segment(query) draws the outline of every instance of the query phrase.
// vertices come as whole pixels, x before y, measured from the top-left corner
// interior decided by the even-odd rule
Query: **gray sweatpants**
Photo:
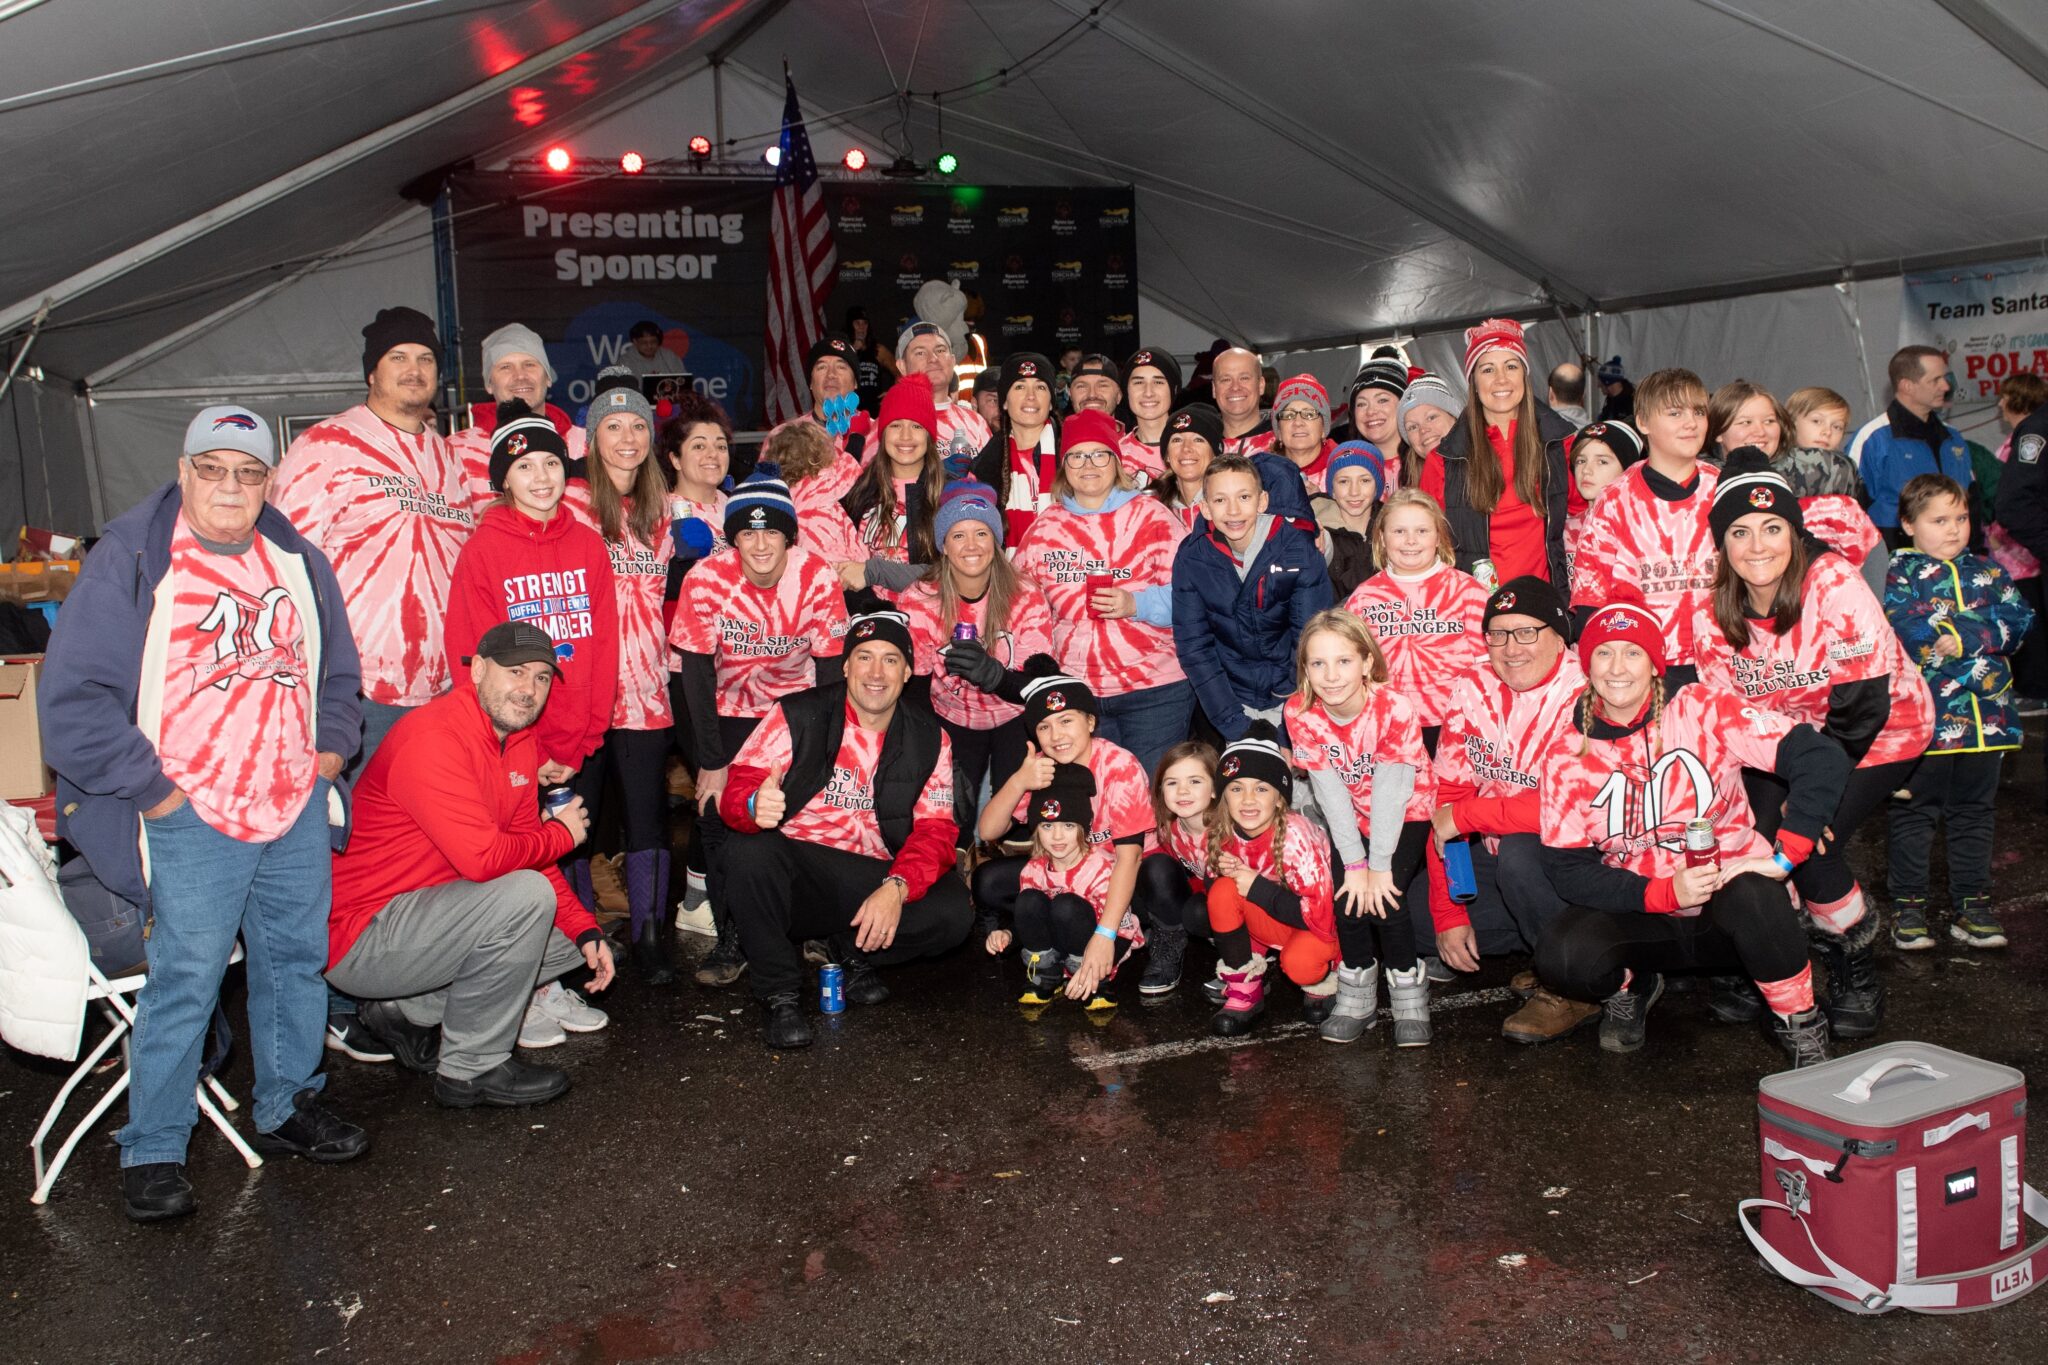
[[[552,885],[541,872],[521,870],[485,883],[458,881],[394,897],[374,917],[344,957],[326,974],[334,987],[362,1000],[391,1000],[413,1025],[442,1028],[439,1073],[455,1079],[473,1079],[509,1058],[533,990],[583,963],[582,953],[553,924],[556,896]]]

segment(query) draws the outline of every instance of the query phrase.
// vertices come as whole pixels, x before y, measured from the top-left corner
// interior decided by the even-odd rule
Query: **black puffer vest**
[[[928,706],[917,705],[907,690],[885,733],[873,783],[874,811],[883,840],[892,853],[900,850],[911,832],[914,807],[938,762],[942,733],[938,719]],[[812,688],[783,698],[780,702],[791,734],[793,753],[783,780],[788,812],[802,811],[831,780],[846,725],[847,689],[843,683]]]

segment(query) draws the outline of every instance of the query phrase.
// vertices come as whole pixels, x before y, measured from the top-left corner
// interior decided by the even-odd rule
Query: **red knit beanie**
[[[1073,447],[1083,444],[1103,444],[1113,452],[1120,452],[1122,432],[1115,420],[1108,415],[1097,410],[1087,409],[1068,416],[1061,425],[1059,436],[1059,453],[1063,456]]]
[[[934,447],[939,442],[932,388],[929,379],[921,372],[903,376],[885,393],[880,406],[879,428],[884,435],[889,424],[898,421],[910,421],[919,424],[927,431]]]
[[[1466,349],[1464,369],[1468,381],[1481,355],[1493,350],[1506,350],[1521,358],[1526,369],[1528,361],[1524,330],[1521,324],[1513,320],[1496,318],[1487,320],[1465,331]]]
[[[1595,611],[1581,629],[1578,645],[1582,667],[1590,673],[1594,651],[1602,644],[1618,640],[1636,644],[1648,654],[1655,672],[1661,675],[1667,668],[1664,625],[1633,585],[1618,585],[1611,591],[1610,600]]]

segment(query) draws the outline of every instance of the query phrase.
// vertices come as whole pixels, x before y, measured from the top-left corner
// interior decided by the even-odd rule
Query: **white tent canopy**
[[[849,142],[929,161],[943,138],[979,184],[1133,183],[1145,342],[1188,351],[1226,335],[1341,384],[1363,340],[1414,336],[1423,361],[1456,368],[1455,345],[1436,335],[1494,312],[1536,319],[1539,362],[1576,353],[1595,314],[1599,351],[1779,384],[1827,382],[1863,406],[1896,340],[1902,267],[2041,252],[2048,229],[2048,8],[2028,0],[1556,0],[1416,0],[1248,5],[1212,0],[459,0],[42,0],[0,0],[0,117],[14,189],[0,209],[0,365],[31,349],[1,409],[0,517],[89,530],[161,478],[174,429],[201,396],[238,396],[277,411],[333,406],[358,389],[358,327],[377,304],[433,300],[427,218],[400,191],[451,163],[495,164],[564,139],[588,155],[680,156],[688,136],[720,127],[738,156],[772,141],[787,60],[824,159]]]

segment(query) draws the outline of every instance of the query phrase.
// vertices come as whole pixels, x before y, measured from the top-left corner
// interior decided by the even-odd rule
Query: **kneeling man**
[[[885,608],[852,617],[846,636],[844,682],[787,695],[770,710],[732,761],[719,814],[735,835],[725,847],[724,881],[750,970],[753,992],[769,1013],[763,1038],[772,1049],[806,1047],[814,1035],[799,1002],[803,965],[797,941],[822,937],[844,970],[845,999],[859,1005],[880,1003],[888,994],[873,967],[939,954],[964,941],[973,920],[966,888],[955,874],[951,746],[928,703],[903,696],[914,656],[907,615]]]

